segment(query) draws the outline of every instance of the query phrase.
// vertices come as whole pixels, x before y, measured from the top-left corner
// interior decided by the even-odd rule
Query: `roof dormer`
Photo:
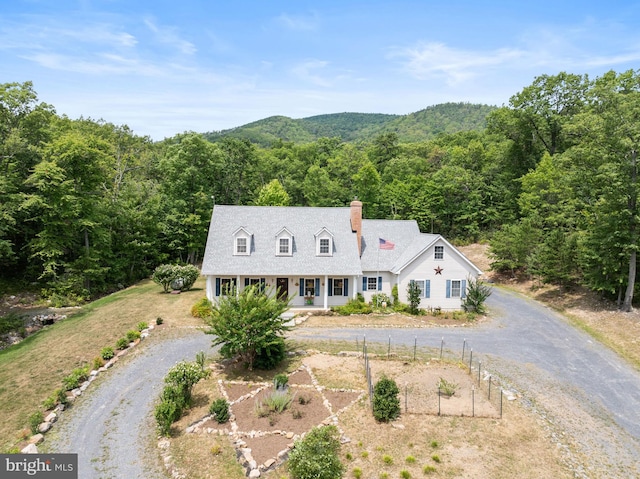
[[[316,252],[316,256],[333,256],[333,240],[334,236],[326,227],[322,227],[319,231],[315,233]]]
[[[239,227],[232,235],[233,239],[233,255],[250,255],[251,251],[251,240],[253,235],[243,227]]]
[[[275,237],[276,241],[275,248],[275,252],[276,256],[293,256],[293,234],[285,227],[278,232]]]

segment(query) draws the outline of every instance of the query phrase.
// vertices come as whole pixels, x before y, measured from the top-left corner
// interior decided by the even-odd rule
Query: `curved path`
[[[153,334],[109,370],[104,377],[93,382],[84,394],[69,411],[64,413],[60,421],[47,436],[46,447],[50,452],[63,453],[78,453],[78,477],[84,479],[153,479],[166,477],[163,468],[158,464],[154,425],[152,415],[154,404],[163,387],[163,379],[169,369],[176,363],[183,360],[193,361],[198,351],[210,352],[212,338],[199,330],[185,336],[159,341]]]
[[[545,424],[559,443],[568,442],[567,455],[580,454],[579,464],[587,454],[593,464],[585,470],[576,469],[576,477],[640,477],[640,374],[624,363],[612,352],[571,326],[558,314],[534,301],[495,288],[488,302],[494,320],[473,328],[369,329],[325,329],[297,327],[290,335],[296,338],[361,340],[365,332],[367,341],[387,342],[391,336],[392,343],[413,346],[416,336],[419,346],[440,347],[441,337],[448,349],[461,350],[463,341],[474,350],[474,358],[481,356],[483,367],[498,373],[508,387],[517,389],[546,420]],[[179,360],[193,360],[198,351],[210,352],[211,338],[198,330],[183,337],[158,341],[154,336],[122,363],[117,365],[93,385],[47,438],[47,449],[52,452],[75,452],[79,454],[79,478],[137,478],[154,479],[166,476],[155,458],[155,447],[148,456],[145,451],[155,445],[151,413],[167,370]],[[564,437],[565,431],[570,431],[570,437]]]

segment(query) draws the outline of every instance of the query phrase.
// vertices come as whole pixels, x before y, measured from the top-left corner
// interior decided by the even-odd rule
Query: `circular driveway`
[[[368,342],[394,343],[413,347],[416,336],[419,345],[439,348],[442,337],[448,350],[461,350],[463,342],[474,351],[474,358],[482,361],[483,368],[498,376],[506,388],[512,388],[521,395],[525,404],[540,414],[551,434],[568,451],[566,459],[569,464],[574,450],[591,461],[586,470],[576,469],[576,477],[601,478],[640,477],[640,374],[586,334],[573,328],[558,314],[534,301],[496,288],[488,301],[492,320],[474,327],[402,329],[385,329],[339,328],[329,329],[296,327],[289,336],[299,339],[361,339],[365,334]],[[152,416],[153,406],[163,386],[163,379],[170,367],[180,360],[193,360],[198,351],[210,352],[212,338],[198,330],[179,337],[161,340],[153,336],[91,386],[83,396],[47,436],[45,449],[51,452],[71,452],[79,454],[79,477],[84,479],[101,478],[132,478],[151,479],[167,477],[157,459],[154,423]]]

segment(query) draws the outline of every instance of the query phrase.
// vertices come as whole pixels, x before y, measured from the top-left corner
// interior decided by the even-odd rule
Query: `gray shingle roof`
[[[234,276],[268,276],[272,275],[291,276],[321,275],[346,276],[361,275],[362,271],[356,241],[356,235],[352,232],[350,224],[350,208],[242,206],[216,205],[213,211],[202,269],[203,275]],[[253,235],[250,256],[237,256],[233,254],[234,250],[233,234],[242,227]],[[292,256],[276,256],[276,236],[284,227],[293,235],[294,252]],[[325,227],[333,236],[333,256],[317,256],[315,234]]]
[[[363,247],[361,261],[363,271],[391,271],[394,264],[402,257],[409,246],[421,235],[417,223],[412,220],[375,220],[363,219],[362,235],[363,241]],[[394,250],[379,250],[379,238],[395,243]],[[427,235],[430,236],[437,237],[437,235]]]

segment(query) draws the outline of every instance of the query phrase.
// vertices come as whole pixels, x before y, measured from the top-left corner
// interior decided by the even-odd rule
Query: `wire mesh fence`
[[[456,351],[451,345],[446,343],[444,337],[432,344],[419,344],[417,336],[412,347],[404,345],[394,345],[390,335],[386,344],[377,343],[367,343],[366,336],[356,339],[356,347],[362,354],[371,408],[373,405],[374,382],[384,374],[394,379],[399,387],[402,411],[407,414],[423,414],[457,416],[490,417],[502,417],[504,391],[494,375],[484,369],[480,355],[472,349],[470,343],[465,339]],[[390,360],[399,360],[400,367],[392,368]]]

